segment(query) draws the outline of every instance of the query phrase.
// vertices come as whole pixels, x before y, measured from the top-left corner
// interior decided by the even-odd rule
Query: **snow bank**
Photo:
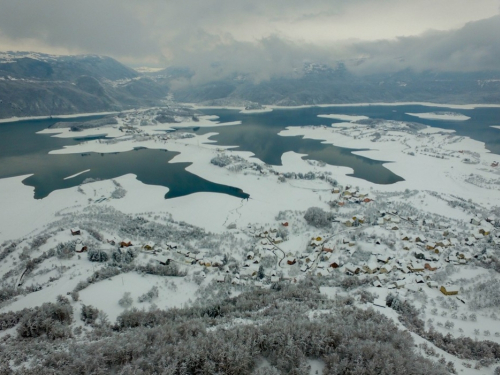
[[[247,114],[264,113],[271,112],[274,110],[271,108],[264,108],[260,109],[253,109],[249,110],[245,109],[241,110],[239,113],[243,114]]]
[[[0,123],[5,123],[25,121],[32,120],[58,119],[64,119],[84,117],[101,116],[116,114],[119,112],[98,112],[94,113],[84,113],[67,115],[47,116],[42,116],[20,117],[15,117],[0,119]]]
[[[328,114],[324,115],[318,115],[317,117],[323,118],[334,119],[340,120],[343,121],[353,122],[361,120],[369,119],[369,117],[365,116],[344,115],[342,115],[344,114]]]
[[[405,113],[408,115],[424,119],[439,120],[464,121],[468,120],[471,118],[470,117],[457,113],[441,113],[429,112],[427,113]]]
[[[66,180],[74,178],[84,173],[86,173],[90,171],[90,169],[88,169],[83,171],[82,171],[72,175],[64,178],[64,180]]]

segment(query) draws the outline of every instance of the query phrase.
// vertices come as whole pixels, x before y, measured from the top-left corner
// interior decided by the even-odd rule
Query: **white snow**
[[[344,115],[342,114],[326,114],[324,115],[319,115],[316,117],[324,118],[341,120],[342,121],[355,122],[360,120],[369,119],[369,117],[365,116]]]
[[[86,173],[90,171],[90,169],[88,169],[83,171],[82,171],[72,175],[64,178],[64,180],[66,180],[74,178],[82,174]]]
[[[408,115],[424,119],[441,120],[463,121],[469,120],[471,118],[462,114],[449,112],[443,113],[427,112],[429,113],[405,113]]]
[[[243,114],[247,114],[264,113],[271,112],[274,110],[271,108],[265,107],[267,108],[257,109],[244,109],[239,112],[239,113]]]
[[[95,152],[101,153],[122,152],[139,147],[179,152],[169,163],[189,162],[188,171],[210,181],[240,188],[250,195],[248,201],[222,194],[202,193],[166,200],[167,187],[146,185],[130,173],[115,179],[127,193],[123,199],[110,199],[116,185],[111,181],[100,181],[54,192],[42,200],[33,200],[33,188],[21,184],[26,175],[0,180],[0,242],[22,239],[20,248],[28,244],[33,236],[44,232],[49,224],[64,217],[75,217],[96,203],[97,196],[107,199],[98,205],[115,209],[126,214],[150,217],[172,215],[172,220],[198,226],[216,235],[231,233],[237,245],[228,249],[241,267],[239,283],[269,288],[266,278],[257,285],[251,275],[260,264],[245,264],[247,252],[251,249],[256,259],[272,258],[274,268],[265,270],[267,279],[274,277],[287,281],[300,280],[306,274],[338,275],[345,267],[334,270],[327,265],[336,260],[341,266],[352,262],[351,253],[364,251],[372,254],[365,264],[351,264],[355,267],[382,265],[377,258],[388,260],[389,274],[368,274],[352,277],[370,277],[380,283],[381,288],[367,287],[368,291],[376,294],[376,303],[368,305],[392,319],[403,329],[394,310],[383,306],[390,287],[396,280],[407,287],[396,291],[413,302],[438,324],[443,325],[450,317],[430,314],[434,304],[443,312],[438,302],[443,295],[437,290],[416,282],[420,278],[409,272],[407,264],[419,265],[414,255],[418,251],[428,255],[424,243],[415,243],[416,236],[428,238],[427,245],[442,239],[444,228],[438,228],[442,220],[460,235],[470,232],[478,242],[484,241],[478,231],[480,227],[469,227],[471,213],[462,207],[452,207],[446,200],[458,200],[476,208],[499,206],[498,171],[490,165],[499,157],[485,149],[484,143],[456,135],[453,131],[428,127],[417,132],[400,122],[390,121],[379,123],[375,129],[352,122],[346,122],[330,127],[288,127],[279,136],[300,136],[351,149],[365,149],[354,153],[371,159],[387,161],[384,166],[406,180],[394,184],[379,185],[350,176],[352,168],[327,165],[304,159],[304,154],[289,152],[282,154],[282,166],[267,166],[250,152],[219,146],[209,139],[214,133],[184,138],[164,133],[171,128],[238,126],[240,122],[219,124],[217,116],[202,116],[199,122],[185,121],[179,124],[135,126],[141,137],[125,134],[116,125],[71,133],[68,129],[51,129],[41,132],[61,137],[88,136],[106,134],[110,140],[91,140],[50,152],[56,154]],[[161,308],[182,307],[195,300],[199,287],[192,279],[193,272],[206,272],[203,285],[222,278],[214,268],[186,264],[188,258],[174,250],[161,254],[162,259],[173,258],[189,271],[186,278],[173,278],[139,274],[131,272],[92,284],[80,292],[80,300],[72,303],[76,312],[82,304],[90,304],[106,312],[112,322],[124,309],[117,304],[125,292],[130,292],[134,302],[133,307],[148,309],[152,303],[139,303],[137,298],[157,285],[160,296],[151,302]],[[381,225],[364,224],[359,227],[347,228],[339,223],[332,224],[332,229],[320,229],[305,225],[304,210],[316,206],[332,212],[342,223],[367,214],[370,203],[350,204],[330,210],[328,202],[342,199],[342,191],[332,193],[332,185],[319,178],[311,180],[287,178],[281,183],[278,178],[287,172],[302,173],[325,173],[338,182],[385,204],[406,204],[415,209],[416,220],[410,220],[386,209],[391,221],[378,217]],[[1,308],[1,312],[39,305],[71,291],[79,281],[88,277],[100,266],[92,263],[82,254],[81,259],[60,260],[53,257],[43,263],[48,272],[31,277],[30,282],[39,282],[45,286],[41,291],[22,295]],[[458,285],[491,276],[487,269],[467,264],[451,266],[455,271],[447,276],[446,282]],[[439,332],[457,335],[461,326],[464,335],[475,337],[474,329],[489,330],[498,323],[488,316],[481,316],[478,322],[455,320],[456,328],[435,327]],[[257,164],[266,173],[250,168],[234,171],[211,164],[210,159],[219,154],[239,157],[248,165]],[[279,227],[288,222],[289,239],[276,245],[272,244],[274,232],[258,238],[259,233]],[[75,240],[66,229],[56,233],[36,254],[49,250],[59,243]],[[1,263],[3,275],[18,262],[18,252]],[[322,286],[319,290],[333,300],[343,289]],[[460,367],[462,361],[436,349],[466,373],[485,373]],[[444,269],[446,255],[432,253],[438,257],[433,263]],[[198,258],[218,258],[201,246]],[[427,306],[412,297],[422,292],[430,302]],[[140,262],[161,259],[140,252]],[[312,369],[322,370],[322,361],[310,361]],[[321,252],[322,242],[332,247],[333,253]],[[460,303],[457,311],[470,313],[468,305]],[[400,229],[393,232],[386,224],[397,224]],[[354,122],[356,117],[350,116],[337,119]],[[315,250],[305,248],[312,242],[319,245]],[[230,295],[237,295],[242,290],[235,286]],[[432,278],[435,271],[425,270],[423,274]],[[297,259],[297,264],[288,265],[286,259]],[[410,237],[411,241],[402,241],[403,233]],[[500,343],[500,338],[492,336],[487,338]],[[424,216],[429,220],[425,226],[421,220]],[[65,178],[74,178],[87,170]],[[424,342],[421,338],[415,337],[417,343]],[[402,250],[406,243],[411,250]],[[364,238],[355,237],[362,233]]]

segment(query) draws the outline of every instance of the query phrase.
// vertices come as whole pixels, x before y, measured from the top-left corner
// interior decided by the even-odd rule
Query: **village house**
[[[471,224],[479,226],[481,224],[481,220],[477,218],[471,218],[470,223]]]
[[[440,287],[440,291],[445,295],[457,295],[459,292],[459,288],[455,286],[447,285],[449,286],[442,286]]]
[[[486,236],[490,234],[490,230],[485,228],[480,228],[479,231],[479,233],[483,235],[484,236]]]
[[[144,248],[142,249],[147,250],[154,250],[155,246],[155,243],[151,241],[150,241],[142,247]]]
[[[436,271],[438,267],[433,263],[425,263],[424,266],[425,269],[429,271]]]
[[[127,239],[124,240],[120,242],[120,246],[121,248],[125,247],[129,247],[133,245],[132,244],[131,240]]]
[[[366,273],[371,274],[377,272],[379,269],[379,267],[375,259],[372,259],[367,263],[362,266],[363,271]]]
[[[87,246],[82,245],[84,244],[78,243],[76,244],[75,245],[75,252],[80,253],[87,251]]]
[[[340,266],[340,263],[338,259],[330,259],[328,262],[330,268],[336,269],[337,268]]]
[[[355,274],[360,274],[358,273],[362,270],[360,268],[352,264],[346,264],[344,267],[345,272],[348,274],[354,275]]]
[[[77,227],[72,228],[70,229],[71,233],[73,236],[77,235],[81,235],[81,230]]]
[[[391,258],[391,257],[387,255],[383,255],[379,254],[376,257],[377,261],[384,263],[388,263]]]
[[[425,236],[421,235],[420,235],[416,237],[415,240],[416,243],[425,243],[427,240]]]
[[[354,223],[355,222],[351,219],[348,219],[344,221],[343,224],[348,227],[352,227]]]
[[[380,266],[380,271],[378,271],[382,274],[386,274],[389,273],[393,270],[393,266],[389,264],[386,264],[381,267]]]
[[[331,253],[334,251],[334,247],[330,244],[326,244],[328,245],[324,245],[322,249],[324,252]]]
[[[422,264],[416,262],[412,262],[406,267],[412,272],[419,272],[424,271],[425,268],[424,267]]]
[[[356,219],[359,223],[363,224],[365,221],[365,219],[363,215],[356,215],[352,217],[352,220],[356,221]]]
[[[411,236],[408,234],[404,234],[401,236],[401,240],[406,241],[411,241]]]
[[[406,281],[404,280],[397,280],[394,284],[397,289],[400,289],[405,287],[406,283]]]

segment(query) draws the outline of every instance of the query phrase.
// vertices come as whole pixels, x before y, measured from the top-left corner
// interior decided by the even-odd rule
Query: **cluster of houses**
[[[347,185],[344,190],[340,187],[334,187],[332,190],[332,194],[338,194],[337,199],[333,201],[339,206],[343,206],[350,203],[363,204],[369,203],[373,201],[371,198],[369,198],[367,193],[361,193],[356,189]]]
[[[500,231],[495,226],[495,218],[474,217],[470,219],[468,231],[459,233],[449,228],[449,224],[410,216],[401,216],[395,210],[381,211],[373,227],[386,229],[390,235],[385,239],[372,237],[373,249],[369,259],[357,264],[353,256],[358,247],[354,237],[337,237],[332,233],[319,234],[309,239],[307,245],[307,251],[293,253],[282,251],[279,245],[285,240],[279,234],[284,232],[278,228],[289,228],[289,222],[282,221],[273,226],[263,227],[248,227],[248,234],[253,237],[255,242],[252,250],[246,253],[242,262],[235,270],[227,267],[222,257],[214,256],[208,257],[201,251],[192,252],[173,243],[158,245],[151,241],[139,245],[128,239],[119,240],[113,239],[107,241],[111,245],[124,248],[133,246],[153,255],[162,264],[168,264],[172,261],[187,265],[198,265],[204,267],[218,267],[216,281],[230,283],[236,285],[253,283],[257,286],[284,280],[294,280],[288,276],[288,267],[297,267],[300,271],[318,276],[327,276],[333,272],[342,272],[348,275],[363,275],[370,278],[373,286],[397,289],[417,290],[426,284],[430,287],[439,288],[443,294],[452,295],[459,293],[457,289],[448,285],[439,285],[433,281],[432,273],[440,269],[447,262],[454,265],[465,265],[474,258],[488,257],[494,253],[483,250],[484,246],[475,246],[481,244],[500,245]],[[364,215],[356,214],[341,222],[347,227],[355,227],[367,223]],[[271,255],[277,260],[273,269],[264,270],[261,266],[262,258]],[[341,194],[339,187],[333,190],[345,197],[367,197],[348,187]],[[75,251],[80,252],[87,250],[81,240],[75,240]],[[76,227],[71,229],[71,236],[82,236],[82,231]],[[378,228],[379,235],[383,235]]]

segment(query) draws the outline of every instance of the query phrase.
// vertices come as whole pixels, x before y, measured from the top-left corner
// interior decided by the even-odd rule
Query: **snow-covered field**
[[[281,166],[270,166],[255,158],[252,153],[219,146],[208,138],[214,133],[186,135],[192,127],[239,126],[241,122],[219,124],[215,116],[177,118],[177,123],[153,124],[144,112],[136,111],[117,117],[118,125],[84,130],[77,135],[87,137],[106,134],[107,139],[91,140],[50,152],[55,154],[124,152],[139,147],[179,152],[169,163],[189,162],[188,171],[210,181],[240,188],[251,196],[247,200],[210,192],[164,200],[168,188],[143,184],[130,174],[108,181],[97,181],[54,192],[42,200],[33,200],[33,189],[22,184],[23,176],[0,180],[0,271],[2,286],[12,294],[0,302],[0,314],[56,301],[58,295],[72,295],[71,304],[75,312],[90,304],[105,314],[111,323],[126,309],[180,308],[203,303],[205,289],[223,290],[236,295],[253,288],[268,289],[280,282],[295,283],[314,277],[321,286],[321,292],[331,299],[362,289],[378,297],[379,305],[356,300],[356,305],[365,308],[371,307],[395,321],[401,329],[412,330],[397,319],[400,313],[384,304],[389,293],[415,306],[427,330],[431,327],[443,335],[464,336],[500,343],[499,294],[486,286],[499,282],[500,232],[497,225],[500,218],[500,168],[494,163],[499,157],[485,149],[484,143],[456,135],[453,131],[382,120],[373,125],[354,123],[365,116],[329,115],[320,116],[348,122],[326,127],[289,127],[280,136],[300,136],[347,148],[366,149],[355,153],[371,159],[387,161],[384,166],[405,180],[391,185],[379,185],[349,176],[353,169],[303,159],[303,155],[292,152],[283,153]],[[465,374],[486,374],[492,372],[491,364],[477,366],[478,361],[461,359],[435,346],[432,342],[413,332],[413,337],[421,352],[431,351],[426,344]],[[64,128],[41,131],[56,137],[74,137],[74,133]],[[361,283],[349,292],[339,286],[339,281]],[[442,287],[456,291],[458,295],[445,295],[438,290]],[[320,361],[311,361],[311,369],[321,369],[325,365]],[[132,246],[119,249],[120,243],[130,241]],[[74,327],[83,325],[76,313]],[[129,304],[122,302],[125,295],[133,301]],[[115,274],[101,276],[111,268]]]
[[[465,121],[470,119],[470,117],[459,113],[449,112],[429,112],[425,113],[407,113],[407,116],[408,115],[424,119],[438,120],[459,121]]]

